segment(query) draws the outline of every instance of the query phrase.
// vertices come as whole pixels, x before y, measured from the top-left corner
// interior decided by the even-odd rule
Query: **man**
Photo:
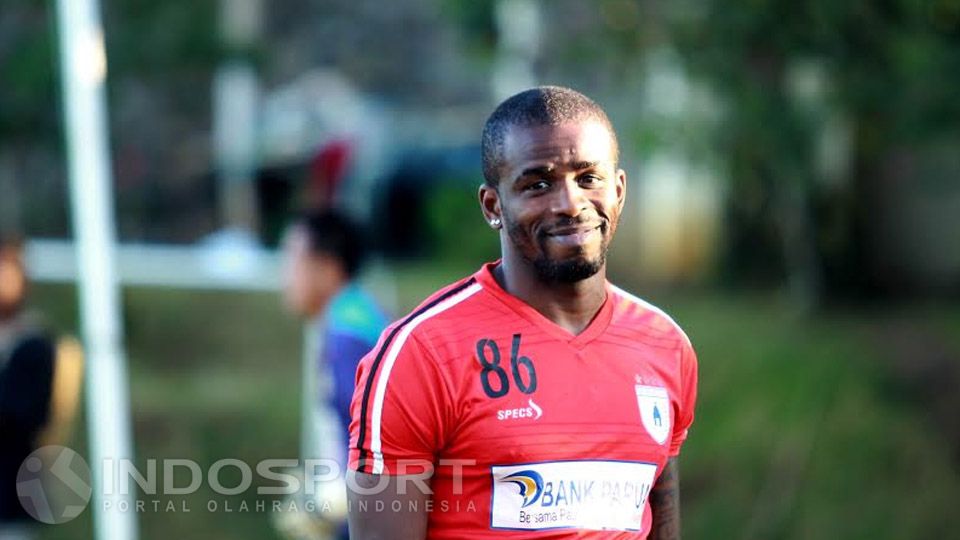
[[[0,442],[0,540],[33,538],[31,515],[25,509],[17,493],[17,480],[22,464],[31,452],[42,446],[64,443],[69,437],[79,399],[82,382],[82,351],[78,342],[71,338],[56,339],[45,330],[35,314],[26,309],[29,282],[23,261],[21,244],[18,240],[0,236]]]
[[[339,463],[339,470],[344,471],[346,460],[345,450],[350,418],[350,405],[358,361],[372,348],[387,321],[377,304],[355,281],[365,257],[364,239],[356,224],[338,211],[326,210],[307,213],[297,219],[287,231],[284,246],[284,299],[289,310],[309,320],[315,350],[308,351],[315,363],[317,378],[308,385],[314,392],[310,411],[307,459],[332,459]],[[343,499],[343,484],[339,483],[318,492],[317,500],[307,508],[317,508],[317,512],[299,512],[278,516],[278,526],[290,536],[297,538],[322,538],[330,535],[330,531],[344,524],[345,503],[337,504],[337,498]],[[346,537],[346,529],[343,525],[341,535]]]
[[[552,538],[678,538],[680,521],[677,456],[693,418],[697,379],[695,354],[683,331],[659,309],[609,284],[605,278],[605,257],[625,201],[626,175],[618,166],[618,142],[606,114],[590,99],[567,88],[540,86],[503,101],[486,122],[482,143],[485,183],[479,190],[480,211],[501,239],[502,260],[483,266],[477,273],[438,292],[408,316],[389,327],[358,369],[350,442],[350,526],[353,539]]]

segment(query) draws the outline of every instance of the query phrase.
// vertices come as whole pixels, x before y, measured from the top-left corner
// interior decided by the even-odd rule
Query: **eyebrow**
[[[552,174],[556,169],[556,167],[552,165],[544,165],[525,169],[516,177],[519,179],[528,176],[543,176]],[[580,161],[572,164],[573,169],[578,171],[597,167],[602,162],[598,161]]]
[[[555,167],[551,165],[544,165],[542,166],[532,167],[523,170],[517,177],[518,179],[527,176],[541,176],[553,174]]]
[[[580,170],[594,168],[600,165],[602,163],[599,161],[583,161],[574,163],[574,170]]]

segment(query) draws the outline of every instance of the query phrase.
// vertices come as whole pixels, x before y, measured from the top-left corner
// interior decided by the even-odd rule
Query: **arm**
[[[649,496],[652,518],[652,525],[649,540],[680,539],[680,502],[678,454],[693,421],[698,379],[696,355],[686,336],[680,358],[681,390],[679,410],[673,431],[668,460]]]
[[[430,482],[434,469],[434,459],[447,435],[446,418],[451,401],[436,365],[413,336],[389,351],[396,361],[385,374],[382,362],[388,348],[381,344],[362,360],[357,372],[357,383],[352,406],[350,453],[347,475],[348,517],[351,539],[370,540],[424,540],[428,526],[428,505],[431,495]]]
[[[679,470],[676,457],[670,457],[650,493],[650,505],[652,513],[652,528],[648,539],[653,540],[667,540],[680,538],[680,507]]]
[[[428,517],[425,507],[430,496],[429,489],[423,489],[422,476],[373,475],[350,470],[347,474],[347,486],[349,506],[349,530],[351,539],[366,540],[423,540],[426,534]],[[394,510],[399,506],[399,512]]]
[[[74,338],[63,338],[57,343],[50,406],[50,421],[39,437],[39,446],[59,444],[64,444],[69,438],[76,416],[77,407],[80,400],[83,378],[83,351],[79,342]]]

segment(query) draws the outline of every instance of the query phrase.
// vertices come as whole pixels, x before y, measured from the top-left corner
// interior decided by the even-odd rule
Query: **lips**
[[[566,227],[559,227],[546,232],[546,236],[564,236],[581,234],[585,234],[597,229],[602,225],[599,222],[594,224],[589,224]]]
[[[576,247],[581,246],[589,241],[593,235],[600,235],[601,224],[597,223],[598,224],[580,225],[569,227],[562,227],[550,230],[544,234],[549,240],[560,245],[570,247]]]

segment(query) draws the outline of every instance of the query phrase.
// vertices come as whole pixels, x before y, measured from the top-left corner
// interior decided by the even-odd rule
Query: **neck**
[[[349,282],[344,279],[337,281],[336,285],[318,298],[312,309],[307,314],[308,319],[317,319],[317,318],[325,315],[332,301],[345,289]]]
[[[505,291],[526,303],[550,320],[575,335],[581,333],[591,322],[602,306],[606,298],[605,279],[605,266],[589,278],[573,283],[545,283],[539,279],[532,264],[518,257],[505,252],[501,264],[494,269],[493,274],[498,283]]]

